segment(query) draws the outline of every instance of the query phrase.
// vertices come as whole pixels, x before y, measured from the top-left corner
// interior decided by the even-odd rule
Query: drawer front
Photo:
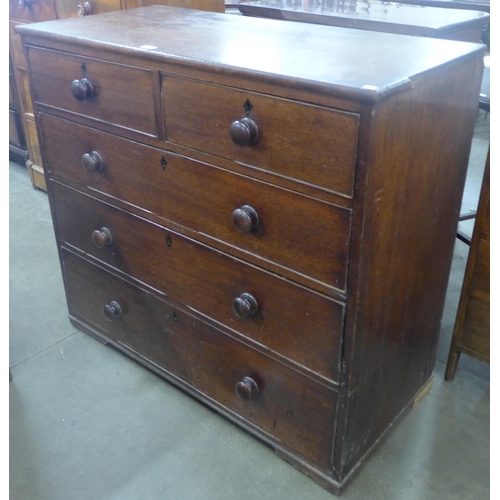
[[[30,74],[35,100],[40,103],[57,108],[144,133],[151,136],[156,136],[156,119],[153,94],[153,81],[150,71],[80,56],[27,46]],[[88,90],[88,98],[82,89],[90,89],[82,80],[89,81],[93,90]],[[72,94],[72,89],[77,88],[76,94],[84,100],[79,100]],[[75,81],[80,85],[72,86]]]
[[[166,132],[168,141],[211,153],[311,185],[315,185],[330,191],[352,196],[358,132],[358,115],[273,97],[166,75],[162,75],[162,94]],[[251,118],[257,127],[257,140],[249,145],[236,145],[229,131],[233,123],[247,117]],[[245,136],[244,126],[236,123],[233,133]]]
[[[76,180],[100,192],[122,200],[231,245],[258,255],[283,267],[293,270],[342,290],[346,287],[347,263],[350,229],[350,211],[302,196],[171,153],[135,143],[42,113],[40,119],[45,147],[46,161],[51,174],[66,180]],[[97,165],[100,170],[89,172],[82,165],[82,156],[91,154],[95,156],[88,168]],[[246,225],[249,220],[256,224],[255,230]]]
[[[83,17],[89,15],[121,10],[121,0],[55,0],[55,3],[58,19],[74,17]]]
[[[34,22],[51,20],[55,19],[54,0],[9,0],[9,17],[14,18],[19,18]]]
[[[325,468],[329,466],[337,396],[336,392],[314,383],[296,372],[238,342],[185,313],[68,252],[63,252],[65,277],[70,314],[95,328],[114,341],[130,348],[161,367],[229,410],[300,453]],[[259,384],[259,391],[249,400],[242,400],[236,395],[235,386],[245,377],[251,377]],[[112,321],[107,320],[103,312],[104,306],[115,307],[118,303],[122,313]]]
[[[342,304],[237,260],[167,229],[122,211],[53,182],[54,202],[56,225],[60,241],[77,248],[147,284],[241,335],[248,337],[277,353],[334,381],[338,381],[340,346],[344,309]],[[105,244],[107,231],[112,235],[110,245]],[[233,301],[243,318],[238,317],[233,310]],[[105,247],[99,249],[93,242],[93,234],[97,242]]]

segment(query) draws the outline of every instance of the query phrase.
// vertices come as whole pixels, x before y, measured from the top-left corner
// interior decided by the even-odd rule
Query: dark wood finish
[[[483,64],[483,46],[442,40],[155,7],[18,28],[39,76],[31,74],[51,204],[72,323],[91,335],[115,345],[274,447],[280,455],[331,491],[339,493],[384,434],[427,385],[432,375],[477,107]],[[133,88],[120,81],[124,93],[143,96],[120,112],[112,93],[98,108],[71,108],[95,103],[98,97],[78,102],[67,86],[77,77],[55,62],[52,76],[41,69],[41,53],[63,53],[68,60],[99,62],[98,78],[119,71],[150,75]],[[47,83],[64,80],[67,96],[59,106]],[[234,121],[244,144],[235,144],[230,132]],[[246,117],[256,123],[257,134],[243,121]],[[155,124],[155,135],[145,130],[144,123]],[[94,168],[96,153],[102,160],[102,169]],[[104,228],[110,232],[113,241],[107,246]],[[144,112],[145,95],[152,106]],[[101,249],[91,239],[95,231]]]
[[[131,349],[141,357],[160,366],[201,393],[219,402],[226,409],[259,428],[285,446],[297,450],[312,462],[327,466],[334,429],[330,424],[333,420],[336,408],[337,392],[318,384],[311,384],[308,378],[278,363],[202,322],[197,318],[114,276],[68,252],[62,251],[70,314],[103,332],[113,342]],[[251,398],[242,399],[235,393],[235,385],[247,377],[259,381],[259,392]],[[110,322],[102,312],[103,306],[112,300],[119,303],[122,310],[122,316]],[[318,427],[324,429],[323,433],[315,432]]]
[[[437,344],[456,235],[457,226],[477,110],[477,97],[484,62],[480,57],[464,64],[451,74],[443,68],[430,79],[419,83],[412,92],[402,93],[374,107],[371,122],[371,135],[365,139],[371,145],[368,175],[369,180],[359,201],[364,203],[363,240],[372,242],[354,248],[351,255],[359,252],[359,267],[353,269],[350,275],[351,293],[356,293],[357,308],[348,311],[346,330],[355,329],[356,335],[346,337],[346,383],[350,389],[340,420],[345,418],[346,428],[343,442],[338,441],[337,467],[345,471],[354,466],[357,454],[363,455],[376,442],[389,420],[395,419],[411,398],[430,378],[434,367]],[[404,146],[406,137],[412,137],[420,146]],[[467,80],[474,74],[474,84],[466,87],[459,83]],[[438,144],[455,144],[453,150],[434,146]],[[444,125],[450,122],[463,124],[460,128]]]
[[[229,159],[238,161],[328,189],[348,196],[352,196],[355,155],[357,144],[358,115],[356,115],[257,94],[164,75],[162,83],[165,124],[168,141],[209,152]],[[245,124],[238,127],[240,138],[235,141],[234,123],[242,124],[240,116],[244,114],[247,101],[251,104],[250,116],[259,132],[253,135]],[[336,138],[334,142],[324,135],[314,133],[318,128],[330,130]],[[188,125],[194,122],[207,124],[194,130]],[[204,101],[200,104],[199,95],[204,95]],[[248,129],[248,135],[240,130]]]
[[[54,209],[56,226],[61,241],[146,283],[177,301],[183,303],[235,331],[277,352],[333,381],[337,381],[339,368],[339,348],[344,306],[338,303],[211,249],[164,227],[156,225],[54,183],[55,202]],[[234,298],[245,292],[253,293],[260,305],[258,312],[248,321],[242,321],[235,317],[232,306]],[[316,333],[313,338],[293,328],[306,317],[307,327]],[[100,246],[95,243],[96,232],[103,233],[102,227],[108,228],[113,244],[106,244],[106,235],[98,235]]]
[[[35,48],[28,48],[31,81],[34,85],[34,100],[45,105],[64,109],[74,113],[89,116],[98,120],[108,121],[119,126],[140,131],[156,137],[156,116],[152,99],[153,85],[150,72],[146,70],[117,64],[110,64],[95,59],[59,53],[54,51]]]
[[[431,37],[480,43],[484,27],[489,24],[489,15],[484,12],[472,12],[468,10],[452,10],[433,7],[428,8],[377,1],[363,1],[353,0],[346,3],[342,0],[335,0],[327,2],[320,0],[260,0],[252,2],[242,2],[238,4],[239,11],[245,15],[342,27],[373,31],[378,31],[408,35]]]
[[[149,147],[42,113],[40,117],[43,138],[47,148],[46,160],[52,176],[66,182],[77,181],[94,192],[104,193],[113,198],[126,201],[128,205],[141,206],[147,212],[153,212],[165,219],[208,235],[220,243],[220,248],[228,251],[229,247],[237,247],[248,253],[253,253],[295,273],[307,275],[333,288],[344,291],[347,284],[346,264],[348,259],[350,232],[350,211],[238,175],[167,151]],[[258,212],[259,224],[253,231],[242,233],[234,227],[234,211],[243,209],[248,203]],[[81,158],[95,150],[103,160],[102,171],[91,174],[81,167]],[[324,246],[324,238],[328,238],[332,245]],[[73,137],[71,141],[66,140],[66,133]]]
[[[476,217],[467,263],[448,360],[446,370],[445,378],[448,382],[454,379],[461,353],[464,353],[489,364],[490,358],[490,154],[488,153]]]
[[[13,137],[23,138],[22,146],[10,142],[10,152],[14,159],[26,165],[29,171],[32,184],[34,188],[46,190],[46,186],[41,156],[39,152],[39,144],[31,100],[25,56],[22,49],[19,36],[14,32],[14,27],[19,24],[87,16],[96,14],[159,4],[217,12],[224,12],[224,0],[91,0],[87,1],[79,0],[9,0],[9,51],[13,66],[12,72],[14,84],[17,90],[17,95],[20,102],[19,111],[20,128],[14,133]]]

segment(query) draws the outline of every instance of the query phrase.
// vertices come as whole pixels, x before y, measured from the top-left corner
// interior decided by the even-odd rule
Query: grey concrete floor
[[[9,385],[10,495],[11,500],[231,500],[330,499],[334,497],[247,434],[117,351],[90,338],[70,326],[46,193],[32,189],[25,167],[10,162],[10,362],[13,378]],[[398,500],[469,499],[480,500],[489,498],[489,422],[490,400],[489,367],[463,355],[454,382],[443,381],[444,372],[468,250],[466,245],[457,240],[432,389],[416,407],[409,410],[383,441],[342,495],[343,499]],[[468,209],[476,207],[489,138],[489,120],[480,114],[477,123],[463,207]],[[472,230],[472,223],[463,223],[464,230]]]

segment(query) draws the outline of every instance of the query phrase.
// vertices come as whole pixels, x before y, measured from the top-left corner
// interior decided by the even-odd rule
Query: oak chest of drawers
[[[118,347],[274,448],[280,455],[334,493],[339,491],[383,434],[429,380],[432,372],[482,74],[482,46],[478,45],[304,25],[161,7],[153,7],[19,27],[25,47],[50,200],[71,320],[82,331]]]

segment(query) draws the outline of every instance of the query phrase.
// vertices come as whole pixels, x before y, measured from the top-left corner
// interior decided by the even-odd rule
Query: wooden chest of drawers
[[[160,7],[147,8],[19,27],[24,42],[52,212],[72,323],[87,333],[116,346],[273,447],[284,458],[331,491],[339,492],[384,433],[431,378],[483,68],[481,45],[370,33],[370,44],[364,32]],[[413,58],[398,57],[411,51]]]

